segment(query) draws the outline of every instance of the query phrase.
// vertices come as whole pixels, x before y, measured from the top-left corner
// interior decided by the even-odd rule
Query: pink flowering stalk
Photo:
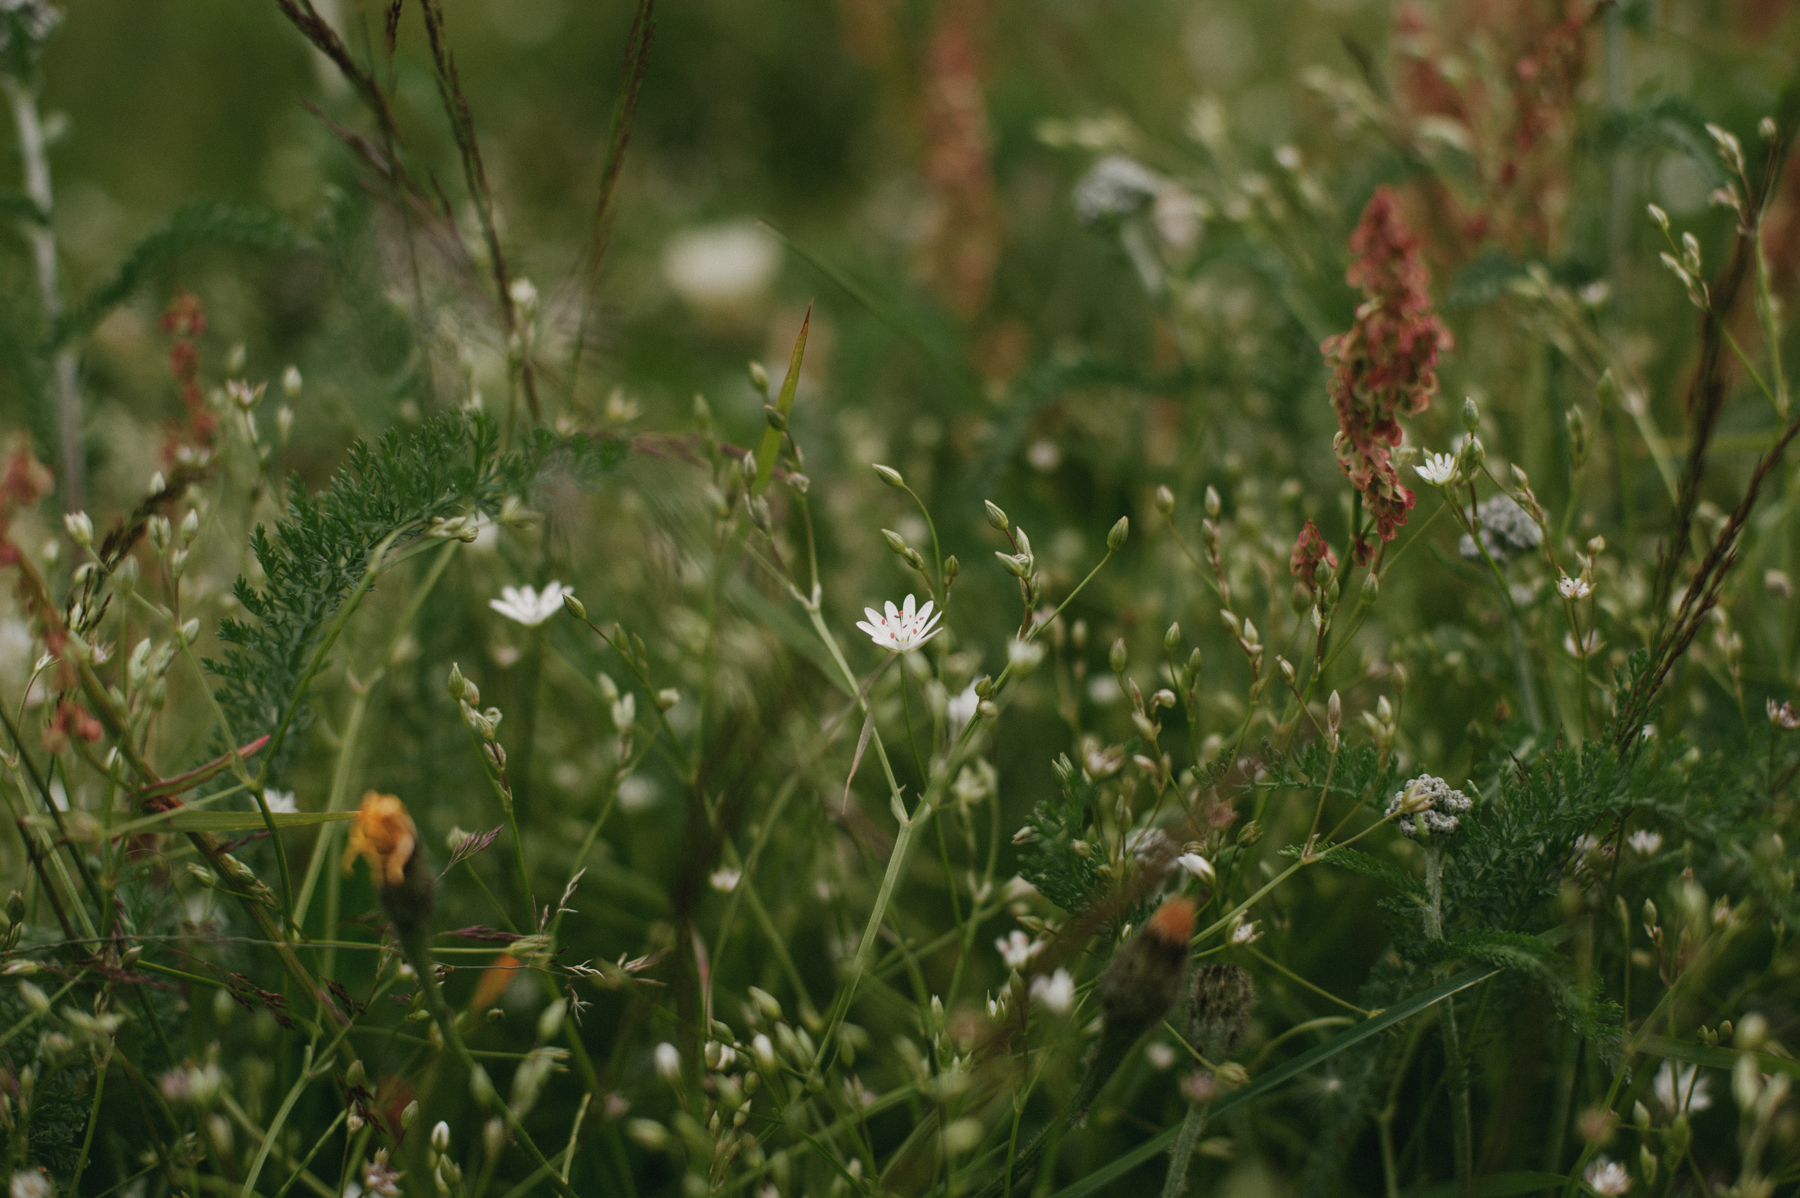
[[[1364,299],[1349,330],[1325,339],[1320,348],[1333,370],[1328,388],[1341,425],[1335,444],[1341,469],[1361,494],[1381,542],[1392,540],[1414,503],[1414,493],[1402,484],[1389,452],[1403,437],[1398,418],[1424,412],[1437,388],[1436,365],[1439,353],[1453,345],[1449,332],[1431,310],[1428,273],[1420,259],[1417,240],[1400,215],[1392,192],[1383,186],[1372,196],[1348,242],[1353,258],[1345,280],[1363,291]],[[1353,548],[1356,562],[1366,565],[1374,553],[1366,534],[1358,533]]]

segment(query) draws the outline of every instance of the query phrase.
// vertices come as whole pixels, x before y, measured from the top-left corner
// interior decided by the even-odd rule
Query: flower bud
[[[1128,663],[1128,651],[1123,638],[1115,639],[1109,653],[1109,666],[1114,674],[1122,674]]]
[[[943,574],[946,584],[952,581],[960,574],[960,564],[956,556],[952,554],[945,558],[943,565]]]
[[[1110,529],[1107,538],[1107,546],[1109,551],[1117,552],[1125,543],[1129,534],[1129,517],[1121,517]]]
[[[303,380],[301,373],[295,365],[290,364],[283,372],[281,384],[285,397],[290,400],[296,399],[302,390]]]
[[[1670,222],[1667,213],[1656,204],[1651,203],[1646,205],[1649,218],[1667,235],[1670,230]]]
[[[766,396],[770,386],[770,378],[765,367],[758,361],[753,360],[748,363],[748,375],[751,384],[756,391]]]
[[[1171,624],[1165,634],[1163,645],[1166,653],[1172,656],[1179,648],[1182,642],[1182,635],[1179,623],[1175,622]]]
[[[563,597],[564,608],[577,618],[586,621],[587,615],[584,604],[571,592],[564,592]]]
[[[345,1073],[345,1087],[352,1089],[362,1087],[366,1080],[366,1072],[364,1064],[359,1058],[352,1061]]]
[[[1217,1065],[1230,1055],[1248,1026],[1256,1004],[1256,990],[1250,975],[1236,964],[1212,964],[1195,969],[1188,1000],[1187,1039],[1211,1062]]]
[[[548,1005],[539,1016],[537,1027],[538,1038],[542,1042],[547,1042],[555,1038],[561,1031],[567,1013],[567,1001],[559,998]]]
[[[495,1088],[487,1072],[483,1066],[476,1064],[471,1071],[469,1085],[471,1096],[478,1105],[484,1109],[492,1105],[496,1097]]]
[[[991,526],[1002,532],[1006,532],[1010,526],[1010,522],[1006,513],[990,500],[984,500],[984,506],[987,519]]]
[[[879,531],[882,537],[892,552],[903,557],[908,549],[905,540],[895,530],[883,529]]]
[[[200,527],[200,519],[197,509],[190,509],[179,528],[184,545],[191,545],[197,537]]]
[[[766,423],[770,428],[779,433],[787,431],[788,419],[774,404],[764,404],[763,409]]]
[[[63,521],[67,532],[76,544],[84,548],[91,547],[93,538],[93,526],[90,518],[84,511],[65,514]]]
[[[430,1140],[432,1148],[440,1154],[448,1151],[451,1135],[449,1125],[444,1121],[439,1121],[432,1129]]]
[[[1461,417],[1462,424],[1466,432],[1472,435],[1478,430],[1480,422],[1480,413],[1476,403],[1472,397],[1466,397],[1462,408]]]
[[[1172,516],[1176,505],[1176,499],[1171,489],[1166,485],[1159,485],[1155,490],[1154,500],[1157,510],[1166,517]]]
[[[465,696],[465,689],[468,684],[460,669],[459,663],[453,663],[447,682],[447,690],[453,699],[463,700]]]
[[[904,489],[906,485],[900,473],[892,468],[881,464],[872,464],[872,467],[882,481],[897,489]]]
[[[1222,506],[1220,496],[1214,487],[1210,485],[1206,488],[1204,495],[1204,508],[1206,515],[1210,518],[1217,518],[1220,513]]]
[[[660,711],[666,711],[675,706],[680,700],[681,696],[679,690],[675,688],[665,688],[656,692],[655,701]]]
[[[417,1120],[420,1109],[420,1104],[416,1099],[408,1103],[401,1112],[400,1121],[403,1129],[409,1129]]]

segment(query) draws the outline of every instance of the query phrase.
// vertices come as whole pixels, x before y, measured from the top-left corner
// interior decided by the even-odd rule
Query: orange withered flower
[[[351,827],[342,866],[347,872],[358,855],[367,858],[377,886],[397,887],[403,883],[406,867],[417,847],[417,830],[402,801],[397,796],[369,791],[365,792],[354,822]]]

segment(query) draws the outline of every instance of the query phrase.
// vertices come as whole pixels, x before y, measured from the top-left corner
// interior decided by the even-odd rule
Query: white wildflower
[[[729,868],[722,868],[711,873],[709,880],[712,888],[721,893],[730,893],[735,889],[741,879],[741,871]]]
[[[1442,454],[1426,452],[1423,464],[1415,466],[1415,470],[1426,482],[1439,486],[1453,485],[1459,481],[1458,461],[1455,455],[1446,453]]]
[[[1108,219],[1133,215],[1147,206],[1165,186],[1164,178],[1130,157],[1115,154],[1100,158],[1083,176],[1072,192],[1072,203],[1078,217],[1083,223],[1094,224]]]
[[[573,593],[573,588],[552,580],[539,591],[530,586],[502,588],[502,598],[489,601],[489,607],[509,619],[529,627],[540,625],[564,609],[563,596]]]
[[[1232,929],[1229,935],[1229,943],[1233,945],[1248,945],[1261,937],[1260,921],[1245,921],[1240,913],[1235,919]]]
[[[1565,650],[1571,657],[1591,656],[1598,652],[1605,644],[1597,629],[1592,629],[1582,638],[1581,642],[1577,642],[1572,632],[1565,634],[1563,640]]]
[[[1148,1046],[1145,1051],[1145,1058],[1151,1066],[1159,1071],[1169,1069],[1174,1064],[1176,1057],[1174,1050],[1169,1044],[1159,1041]]]
[[[1624,1165],[1603,1156],[1589,1165],[1584,1175],[1589,1188],[1597,1195],[1612,1196],[1627,1194],[1631,1186],[1631,1179]]]
[[[922,607],[915,610],[915,596],[908,594],[901,610],[890,601],[885,604],[886,617],[871,608],[864,608],[868,621],[857,621],[857,627],[869,635],[876,645],[897,653],[911,652],[930,640],[939,630],[935,627],[942,613],[934,614],[934,602],[928,599]]]
[[[54,1198],[54,1185],[40,1172],[29,1170],[19,1170],[12,1175],[9,1186],[9,1198]]]
[[[972,682],[967,688],[947,701],[945,713],[952,737],[958,736],[963,728],[975,717],[980,700]]]
[[[1208,860],[1199,854],[1190,852],[1176,858],[1176,864],[1191,875],[1205,882],[1211,883],[1216,877],[1214,868]]]
[[[1005,938],[997,938],[995,944],[1009,968],[1020,969],[1026,966],[1044,947],[1044,942],[1029,938],[1023,931],[1015,929]]]
[[[404,1174],[389,1165],[389,1151],[385,1148],[377,1151],[373,1159],[365,1165],[363,1180],[366,1194],[390,1198],[400,1194],[399,1183]]]
[[[1626,841],[1632,849],[1643,856],[1650,856],[1657,852],[1663,841],[1662,835],[1658,832],[1650,830],[1640,830],[1632,833]]]
[[[1504,563],[1510,558],[1536,550],[1542,544],[1542,531],[1527,511],[1506,494],[1496,494],[1481,503],[1475,512],[1480,523],[1481,544],[1496,563]],[[1459,552],[1464,558],[1473,560],[1481,557],[1473,538],[1465,533],[1459,544]]]
[[[1587,598],[1592,592],[1593,588],[1590,583],[1580,578],[1572,578],[1565,575],[1558,578],[1557,589],[1563,598],[1577,600]]]
[[[1666,1060],[1654,1079],[1654,1093],[1665,1109],[1672,1113],[1683,1111],[1693,1113],[1708,1109],[1712,1104],[1707,1079],[1698,1075],[1698,1067],[1692,1064],[1679,1068]]]
[[[679,1051],[671,1042],[661,1042],[653,1049],[653,1058],[656,1071],[663,1080],[672,1084],[680,1080],[681,1072],[681,1060]]]
[[[296,797],[294,791],[283,791],[272,789],[265,789],[263,793],[264,800],[270,812],[277,814],[294,814],[298,812]]]
[[[1059,968],[1047,977],[1042,975],[1033,979],[1030,990],[1033,999],[1055,1014],[1066,1014],[1073,1004],[1075,988],[1072,977],[1066,969]]]

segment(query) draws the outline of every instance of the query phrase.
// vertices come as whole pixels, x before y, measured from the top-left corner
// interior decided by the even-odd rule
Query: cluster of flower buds
[[[506,755],[504,748],[497,740],[497,729],[504,715],[497,707],[479,708],[480,693],[475,683],[465,678],[458,664],[453,663],[447,682],[447,688],[452,698],[458,702],[462,719],[480,744],[485,763],[496,781],[504,803],[510,811],[511,789],[505,773]]]
[[[1703,311],[1710,309],[1710,296],[1708,288],[1701,276],[1703,270],[1701,252],[1698,240],[1691,232],[1684,232],[1679,239],[1679,257],[1667,251],[1660,252],[1660,260],[1683,285],[1691,302]],[[1672,237],[1668,215],[1655,204],[1649,204],[1648,209],[1651,218],[1667,236]]]
[[[1395,714],[1391,704],[1386,696],[1380,696],[1373,712],[1365,711],[1361,713],[1361,717],[1378,749],[1384,756],[1392,750],[1397,731]]]

